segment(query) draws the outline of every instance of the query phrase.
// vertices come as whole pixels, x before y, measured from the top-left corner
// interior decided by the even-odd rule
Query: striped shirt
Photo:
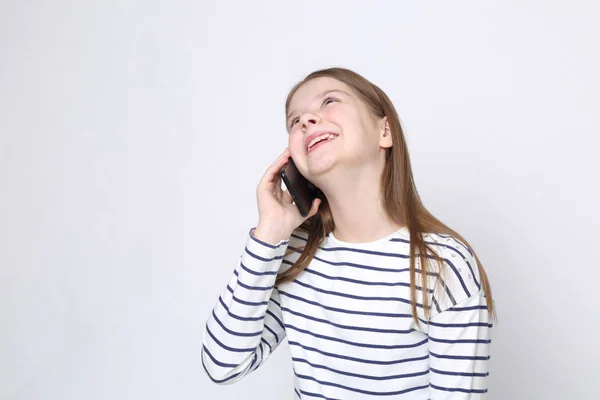
[[[440,275],[446,287],[434,289],[438,262],[432,260],[427,294],[430,306],[430,320],[426,320],[423,312],[419,258],[415,259],[416,267],[418,310],[421,323],[418,327],[412,318],[409,281],[409,233],[405,227],[384,238],[368,243],[349,243],[338,240],[332,233],[328,234],[308,266],[294,281],[274,286],[277,274],[289,268],[300,255],[299,250],[285,256],[287,248],[299,249],[306,243],[307,233],[296,230],[289,239],[272,246],[252,236],[253,228],[249,232],[244,250],[230,280],[208,318],[203,336],[202,361],[206,373],[214,383],[228,384],[239,380],[262,365],[283,340],[287,337],[293,365],[295,397],[303,399],[363,399],[367,398],[404,399],[480,399],[486,396],[492,325],[488,312],[475,258],[462,242],[448,235],[424,234],[424,239],[444,260],[445,272]]]

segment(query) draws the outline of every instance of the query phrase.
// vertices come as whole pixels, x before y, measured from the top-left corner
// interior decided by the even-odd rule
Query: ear
[[[389,124],[387,117],[383,117],[380,121],[380,128],[379,143],[380,147],[385,148],[392,147],[393,143],[392,136]]]

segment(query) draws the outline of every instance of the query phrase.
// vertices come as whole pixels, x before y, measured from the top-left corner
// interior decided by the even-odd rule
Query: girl
[[[381,89],[353,71],[338,67],[313,72],[291,90],[286,100],[288,147],[264,173],[257,189],[258,225],[249,231],[244,253],[207,321],[203,338],[202,361],[206,373],[216,383],[230,385],[261,366],[287,335],[292,358],[296,398],[350,399],[383,398],[422,399],[474,399],[486,396],[492,324],[494,317],[491,287],[479,259],[467,241],[428,212],[420,200],[413,179],[409,155],[399,118],[391,101]],[[301,216],[287,191],[281,189],[279,172],[291,156],[300,172],[320,190],[306,219]]]

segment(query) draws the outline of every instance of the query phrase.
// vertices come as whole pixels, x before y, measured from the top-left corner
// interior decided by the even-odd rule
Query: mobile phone
[[[281,170],[280,175],[300,213],[304,217],[308,216],[313,200],[318,196],[318,189],[300,173],[290,156],[287,163]]]

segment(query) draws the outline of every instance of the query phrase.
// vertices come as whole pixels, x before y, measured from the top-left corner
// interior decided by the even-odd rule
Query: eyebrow
[[[352,96],[348,93],[340,89],[330,89],[316,95],[314,99],[317,99],[322,97],[330,93],[335,92],[339,92],[344,94],[347,96],[351,97]],[[286,120],[286,125],[289,125],[290,119],[295,113],[295,109],[294,112],[290,112],[287,117]]]

